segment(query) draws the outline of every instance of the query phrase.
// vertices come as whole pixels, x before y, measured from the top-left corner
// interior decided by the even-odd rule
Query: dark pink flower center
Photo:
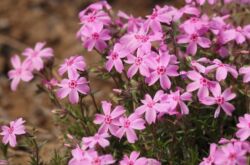
[[[152,101],[152,102],[147,103],[147,105],[149,108],[153,108],[153,107],[155,104],[156,103]]]
[[[140,41],[145,43],[146,42],[148,41],[149,37],[146,35],[135,35],[135,38]]]
[[[128,165],[134,165],[134,162],[130,160],[128,163]]]
[[[118,54],[116,52],[112,52],[111,55],[112,60],[116,60],[118,58]]]
[[[99,140],[100,139],[100,135],[99,134],[95,134],[94,137],[95,140]]]
[[[14,128],[13,127],[9,127],[8,132],[10,134],[12,134],[14,130]]]
[[[22,72],[22,68],[18,68],[15,70],[17,75],[20,75]]]
[[[131,124],[129,120],[127,120],[129,119],[125,120],[124,125],[125,128],[129,128],[130,124]]]
[[[69,85],[68,83],[69,87],[69,88],[73,89],[77,87],[77,81],[73,80],[70,80]]]
[[[190,36],[190,40],[194,42],[196,42],[198,39],[198,35],[197,34],[193,34]]]
[[[66,62],[67,66],[71,66],[74,62],[74,61],[75,60],[71,59]]]
[[[87,22],[94,22],[96,18],[95,16],[90,16],[87,18]]]
[[[35,51],[30,55],[33,57],[38,57],[36,56],[40,53],[36,51]]]
[[[92,34],[92,39],[97,40],[98,40],[100,36],[98,36],[100,35],[96,32]]]
[[[219,105],[224,103],[225,102],[224,97],[218,96],[216,99],[217,104],[219,104]]]
[[[194,17],[192,18],[191,19],[192,24],[193,23],[197,23],[199,19]]]
[[[153,11],[153,12],[150,18],[153,19],[155,19],[158,15],[157,11]]]
[[[94,165],[101,165],[101,160],[99,158],[95,158],[92,163]]]
[[[166,68],[164,66],[161,66],[157,67],[157,73],[160,75],[164,74],[166,72]]]
[[[142,58],[141,57],[137,57],[135,61],[136,66],[137,65],[140,65],[142,62]]]
[[[235,160],[236,158],[236,153],[230,153],[229,158],[231,160]]]
[[[112,120],[111,116],[110,115],[106,115],[105,118],[105,123],[107,124],[111,124]]]
[[[216,64],[220,67],[222,67],[226,66],[222,63]]]
[[[176,95],[174,97],[173,95],[173,100],[178,101],[180,100],[180,96]]]
[[[204,86],[208,86],[209,81],[205,78],[201,78],[200,80],[200,84]]]

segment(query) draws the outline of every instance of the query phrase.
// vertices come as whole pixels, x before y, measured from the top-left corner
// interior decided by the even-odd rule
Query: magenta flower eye
[[[193,34],[190,36],[190,40],[194,42],[198,40],[198,35],[197,34]]]
[[[75,80],[71,80],[69,83],[69,87],[73,89],[77,87],[77,82]]]
[[[116,60],[118,58],[118,54],[115,52],[114,52],[111,54],[112,60]]]
[[[225,101],[224,97],[218,96],[216,99],[217,104],[219,104],[219,105],[224,103]]]
[[[166,72],[166,68],[163,66],[159,66],[157,69],[157,73],[160,75],[164,74]]]
[[[105,120],[106,125],[107,124],[111,124],[112,120],[111,116],[110,115],[106,115]]]
[[[124,126],[125,128],[129,128],[131,122],[127,119],[126,121],[125,119]]]

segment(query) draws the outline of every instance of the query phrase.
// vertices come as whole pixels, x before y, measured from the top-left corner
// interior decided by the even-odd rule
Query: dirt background
[[[78,13],[87,5],[94,1],[86,0],[0,0],[0,123],[4,123],[21,116],[26,120],[29,127],[34,127],[38,128],[39,138],[48,142],[42,147],[41,152],[42,159],[46,161],[50,160],[53,150],[62,148],[62,143],[58,142],[61,139],[60,134],[60,128],[54,124],[51,111],[53,107],[46,94],[36,94],[36,87],[37,79],[29,83],[21,83],[16,93],[9,90],[9,81],[7,78],[7,72],[11,67],[9,60],[13,54],[19,54],[27,47],[33,47],[36,42],[41,41],[46,41],[48,46],[53,48],[56,59],[56,65],[60,64],[64,58],[76,54],[84,54],[87,61],[88,65],[92,66],[95,64],[97,57],[95,54],[85,52],[79,41],[75,37],[76,33],[79,28]],[[114,0],[110,2],[115,11],[120,10],[139,16],[148,15],[155,4],[170,2],[177,7],[183,0],[169,0],[168,2],[163,0]],[[12,157],[10,165],[21,164],[27,164],[28,158],[24,152],[16,150],[11,150],[10,156]],[[101,81],[97,80],[91,85],[98,90],[103,89],[96,94],[99,99],[105,97],[110,91],[112,85],[108,84],[104,85]],[[92,77],[93,81],[96,78]],[[0,159],[2,158],[0,153]]]

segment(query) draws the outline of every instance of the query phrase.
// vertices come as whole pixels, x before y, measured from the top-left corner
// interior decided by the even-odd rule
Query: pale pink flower
[[[184,101],[191,101],[192,99],[192,94],[188,92],[185,92],[181,94],[180,91],[180,90],[175,91],[177,92],[172,92],[172,93],[168,95],[168,97],[167,101],[171,102],[170,103],[170,107],[169,111],[172,111],[176,109],[178,105],[180,107],[181,113],[182,114],[184,115],[189,114],[189,110],[187,106]]]
[[[63,79],[60,84],[57,85],[61,88],[57,90],[57,96],[61,99],[66,98],[64,97],[69,96],[69,99],[70,103],[75,104],[79,102],[79,93],[86,95],[90,90],[87,80],[83,77],[79,77],[79,75],[73,75],[69,74],[69,78],[67,79]]]
[[[160,91],[157,91],[153,99],[149,94],[147,94],[145,95],[145,99],[140,101],[144,104],[143,105],[139,107],[134,111],[139,115],[141,115],[145,113],[145,118],[148,124],[151,124],[156,122],[157,113],[166,110],[168,108],[166,104],[160,103],[162,97],[164,93],[162,90],[158,90]]]
[[[58,81],[54,78],[53,78],[49,80],[44,79],[43,81],[42,79],[42,84],[48,89],[50,90],[58,84]]]
[[[250,82],[250,66],[243,66],[245,67],[241,67],[239,70],[240,75],[243,75],[243,82],[245,83]]]
[[[39,70],[43,69],[44,66],[43,59],[48,59],[52,57],[53,57],[53,50],[50,48],[44,48],[44,47],[46,43],[44,42],[37,42],[33,50],[33,48],[26,48],[22,54],[25,56],[26,56],[26,60],[31,61],[32,69],[35,69],[39,71]]]
[[[234,69],[236,68],[227,64],[222,63],[219,59],[214,59],[213,62],[213,64],[207,67],[206,68],[206,73],[208,73],[216,69],[216,80],[219,81],[225,80],[227,76],[228,72],[235,78],[236,78],[238,77],[238,73],[236,69]]]
[[[137,31],[131,32],[127,34],[124,35],[120,40],[121,44],[126,46],[125,47],[131,52],[134,52],[137,48],[141,48],[144,50],[150,50],[151,48],[152,43],[150,43],[154,41],[158,41],[162,40],[162,33],[158,32],[152,33],[154,34],[149,33],[149,29],[142,25],[140,29]]]
[[[134,151],[129,155],[131,156],[125,155],[124,158],[118,163],[121,165],[147,165],[147,159],[144,157],[140,157],[139,158],[140,154],[141,153]]]
[[[14,121],[11,121],[9,126],[3,126],[1,127],[2,131],[0,134],[1,135],[3,136],[2,142],[5,144],[8,144],[9,143],[11,147],[15,147],[17,143],[16,139],[16,135],[21,135],[26,133],[25,130],[25,126],[23,124],[26,122],[21,118],[18,119]]]
[[[179,35],[177,39],[177,43],[182,44],[188,43],[187,50],[186,49],[187,53],[188,53],[192,55],[195,55],[197,51],[197,43],[200,47],[205,48],[209,48],[211,45],[211,41],[209,39],[202,36],[202,33],[201,33],[197,31],[192,31],[194,30],[187,32],[189,33]]]
[[[72,74],[78,74],[77,71],[84,71],[86,67],[86,64],[83,56],[79,55],[78,56],[76,55],[77,56],[72,56],[69,58],[64,60],[64,63],[60,65],[60,67],[58,71],[61,76],[66,72],[69,74],[67,75]]]
[[[213,143],[209,145],[211,146],[210,147],[209,156],[205,158],[203,158],[203,161],[198,165],[214,165],[215,157],[216,155],[217,145]]]
[[[80,12],[79,15],[80,20],[81,24],[88,26],[100,26],[100,24],[103,25],[109,25],[111,23],[111,19],[107,13],[101,10],[92,10],[92,11],[87,13],[83,12]]]
[[[246,165],[247,163],[246,150],[242,149],[241,145],[238,143],[233,143],[235,144],[229,143],[221,147],[220,151],[219,149],[215,157],[215,164],[218,165]]]
[[[109,30],[105,29],[103,29],[103,26],[99,25],[101,26],[85,26],[80,32],[80,36],[83,42],[85,49],[86,47],[88,51],[92,51],[94,47],[99,51],[102,52],[106,47],[107,49],[107,43],[104,41],[107,41],[111,39],[111,36],[109,34]]]
[[[189,34],[191,34],[197,31],[203,31],[203,34],[206,30],[207,32],[208,27],[208,23],[200,18],[196,17],[191,17],[191,18],[185,21],[180,25],[179,24],[179,28]]]
[[[113,50],[112,50],[106,58],[109,60],[107,61],[105,67],[106,65],[106,69],[110,72],[113,67],[115,67],[116,71],[120,73],[124,70],[124,68],[123,63],[121,59],[125,57],[129,54],[129,53],[130,52],[125,49],[124,48],[121,44],[117,43],[114,46]]]
[[[236,135],[239,139],[240,137],[241,142],[242,141],[248,140],[247,139],[250,135],[250,114],[245,114],[244,117],[239,117],[239,123],[237,124],[238,130],[236,133]]]
[[[216,82],[211,81],[204,77],[199,73],[196,71],[190,71],[187,73],[187,77],[192,80],[194,81],[190,83],[189,83],[186,88],[186,89],[188,92],[192,92],[198,89],[198,94],[197,94],[199,98],[200,99],[209,95],[209,90],[211,90],[212,92],[212,90],[215,86],[218,83]]]
[[[169,76],[171,77],[175,77],[179,75],[177,71],[179,67],[177,65],[173,65],[172,62],[171,56],[167,53],[164,53],[160,52],[160,55],[155,64],[152,59],[152,63],[150,66],[150,67],[153,71],[151,72],[149,77],[148,77],[147,81],[149,85],[150,86],[154,84],[159,80],[160,80],[160,84],[163,89],[169,89],[171,86],[171,82],[169,78]]]
[[[95,151],[93,152],[92,152],[89,154],[91,158],[91,163],[88,165],[105,165],[114,164],[115,162],[115,160],[114,160],[112,155],[111,154],[101,155],[97,155],[99,154]],[[80,165],[84,165],[86,164],[82,164]]]
[[[205,64],[210,63],[210,60],[204,57],[201,58],[197,60],[193,60],[191,61],[191,65],[192,69],[193,69],[201,73],[205,73],[206,69],[206,67],[202,64],[204,63]]]
[[[221,88],[220,85],[216,85],[216,87],[211,90],[213,97],[208,96],[201,99],[200,100],[203,104],[208,105],[212,105],[217,104],[218,106],[215,112],[214,117],[217,118],[220,112],[221,107],[227,115],[231,116],[233,111],[235,110],[235,109],[234,105],[228,102],[236,97],[236,94],[231,92],[231,88],[227,88],[224,92],[221,92]]]
[[[97,124],[101,124],[101,125],[98,132],[101,133],[107,133],[108,131],[109,130],[112,135],[116,135],[116,131],[117,131],[119,127],[117,126],[119,122],[119,118],[125,113],[125,111],[124,107],[120,106],[116,106],[112,112],[111,113],[111,108],[112,104],[111,103],[106,101],[102,101],[102,107],[104,114],[96,114],[95,116],[94,123]]]
[[[120,127],[117,131],[115,136],[122,138],[125,133],[127,138],[127,139],[129,143],[136,143],[134,142],[138,140],[135,130],[141,130],[145,129],[145,122],[138,114],[134,113],[127,117],[123,117],[125,116],[120,117],[119,121],[118,126],[121,126]]]
[[[129,64],[132,64],[129,68],[127,72],[128,77],[131,78],[139,71],[140,74],[146,77],[149,77],[150,73],[149,69],[148,64],[149,63],[148,56],[145,51],[144,51],[139,48],[138,50],[137,48],[137,53],[136,57],[132,55],[128,55],[127,58],[127,60],[125,62]]]
[[[19,56],[16,55],[11,58],[11,63],[14,69],[13,69],[8,72],[8,78],[12,80],[11,83],[11,88],[14,92],[16,90],[18,85],[20,81],[21,80],[26,82],[30,81],[33,77],[33,75],[30,69],[31,63],[27,61],[24,61],[22,64]]]
[[[84,145],[90,148],[94,148],[97,144],[102,147],[104,148],[108,146],[109,146],[110,143],[109,142],[106,138],[110,137],[108,133],[97,133],[93,136],[89,137],[83,137],[83,139],[82,140]]]
[[[91,158],[87,152],[87,151],[84,150],[78,146],[76,148],[71,151],[72,156],[73,156],[70,160],[68,164],[69,165],[77,165],[84,164],[88,165],[91,164]]]
[[[123,28],[127,28],[127,30],[128,32],[137,31],[143,22],[143,19],[139,17],[138,18],[136,17],[131,16],[133,15],[128,15],[122,11],[119,11],[117,15],[121,18],[126,20],[127,22],[123,24]]]

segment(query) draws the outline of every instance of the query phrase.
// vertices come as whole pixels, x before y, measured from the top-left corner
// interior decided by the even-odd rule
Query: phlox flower
[[[202,31],[204,34],[205,30],[206,32],[208,28],[208,22],[203,20],[201,19],[203,18],[195,17],[191,17],[191,18],[185,21],[180,25],[179,26],[180,29],[184,31],[184,32],[189,34],[189,33],[191,34],[197,31]]]
[[[61,88],[57,90],[57,96],[61,99],[66,98],[64,97],[69,96],[69,99],[70,103],[75,104],[79,102],[79,93],[86,95],[90,90],[87,80],[83,77],[79,77],[79,75],[74,75],[68,74],[69,78],[68,79],[64,79],[57,85]]]
[[[172,62],[171,56],[167,53],[160,52],[160,56],[158,56],[157,62],[151,61],[150,67],[153,71],[151,72],[149,77],[146,80],[149,85],[150,86],[154,84],[159,80],[160,80],[160,84],[163,89],[169,89],[171,86],[171,82],[169,78],[169,76],[171,77],[175,77],[179,75],[177,71],[179,67],[177,65],[173,65]]]
[[[58,84],[58,81],[54,78],[53,78],[49,80],[44,79],[42,80],[42,84],[48,89],[50,90]]]
[[[244,117],[239,117],[239,123],[237,124],[238,130],[236,133],[236,136],[242,141],[246,140],[250,135],[250,114],[245,114]]]
[[[147,159],[144,157],[140,157],[139,158],[140,154],[141,153],[134,151],[129,155],[131,156],[125,155],[124,158],[118,163],[121,165],[147,165]]]
[[[89,154],[91,158],[90,164],[88,165],[105,165],[114,164],[115,162],[115,160],[114,160],[112,155],[111,154],[101,155],[97,155],[99,154],[95,151],[93,152],[92,152]]]
[[[78,165],[82,164],[91,165],[91,161],[90,161],[91,159],[89,158],[91,158],[88,152],[78,146],[76,148],[71,151],[72,157],[69,162],[68,165]]]
[[[69,74],[73,74],[75,75],[79,73],[77,73],[78,69],[80,71],[84,71],[86,67],[86,64],[83,56],[79,55],[80,56],[75,55],[77,56],[72,56],[69,58],[65,59],[63,64],[61,64],[59,69],[58,71],[61,76],[66,72],[67,72],[69,76]]]
[[[250,82],[250,66],[243,66],[245,67],[241,67],[239,70],[239,74],[242,75],[243,75],[243,82],[245,83]]]
[[[122,138],[125,133],[127,138],[127,139],[129,143],[133,143],[137,140],[138,140],[137,136],[135,132],[135,130],[141,130],[145,129],[145,122],[138,114],[134,113],[129,116],[130,117],[123,116],[119,118],[119,121],[118,126],[120,126],[120,127],[117,131],[115,136],[119,137],[117,138]]]
[[[145,99],[140,101],[144,104],[137,108],[136,107],[135,113],[139,115],[141,115],[145,113],[145,119],[149,125],[156,122],[157,113],[160,112],[161,112],[168,108],[166,104],[160,103],[162,97],[164,93],[162,90],[158,90],[160,91],[157,91],[153,99],[149,94],[147,94],[145,95]]]
[[[209,145],[211,146],[210,147],[209,156],[205,158],[203,158],[203,161],[198,165],[213,165],[214,163],[217,149],[217,145],[213,143]]]
[[[11,83],[11,90],[15,91],[16,90],[18,85],[20,81],[21,80],[26,82],[30,81],[33,77],[33,75],[30,69],[31,63],[29,61],[25,61],[22,63],[19,56],[16,55],[11,58],[11,63],[14,69],[10,70],[8,73],[8,78],[12,80]]]
[[[151,48],[152,43],[150,43],[154,41],[158,41],[162,40],[162,33],[158,32],[153,33],[149,33],[149,29],[143,24],[140,28],[139,30],[128,33],[123,36],[120,40],[121,44],[126,46],[125,47],[131,52],[134,52],[137,48],[141,48],[145,50],[150,50]]]
[[[121,59],[122,58],[126,57],[129,53],[129,51],[124,48],[120,43],[116,43],[114,46],[113,50],[112,50],[106,58],[109,60],[107,61],[105,66],[108,71],[110,72],[113,67],[115,67],[116,71],[120,73],[124,70],[124,68],[123,63]]]
[[[119,11],[117,15],[121,18],[119,19],[124,19],[128,22],[124,23],[123,24],[123,28],[126,28],[128,32],[137,31],[143,22],[143,19],[139,17],[133,17],[132,15],[128,15],[122,11]]]
[[[101,10],[92,10],[92,11],[87,13],[81,12],[80,11],[79,16],[81,24],[85,25],[86,26],[99,26],[98,24],[106,25],[110,24],[111,20],[111,19],[106,12],[105,12]]]
[[[188,54],[195,55],[197,51],[197,43],[200,47],[205,48],[209,48],[211,46],[211,42],[208,38],[204,37],[203,37],[201,32],[197,31],[189,30],[191,31],[189,31],[185,34],[183,34],[179,35],[177,39],[177,43],[182,44],[188,43],[187,49],[186,51]]]
[[[106,138],[110,137],[108,133],[97,133],[93,136],[89,137],[83,137],[83,139],[82,140],[84,145],[90,148],[94,148],[97,144],[102,147],[104,148],[108,146],[110,144],[108,140]]]
[[[46,43],[44,42],[37,42],[33,50],[33,48],[26,48],[22,54],[25,56],[26,56],[26,60],[31,61],[32,68],[38,70],[38,71],[42,69],[43,69],[44,65],[43,61],[44,57],[46,59],[53,57],[53,50],[50,48],[44,48],[44,47]]]
[[[196,1],[199,5],[204,5],[206,1],[206,0],[196,0]],[[218,1],[216,0],[207,0],[208,2],[211,6],[212,5],[216,3]],[[195,1],[195,0],[185,0],[186,3],[190,3]]]
[[[234,69],[236,68],[227,64],[222,63],[219,59],[214,59],[212,63],[213,63],[213,64],[207,67],[206,68],[206,73],[208,73],[214,70],[215,68],[216,70],[216,80],[219,81],[225,80],[227,76],[228,72],[235,78],[236,78],[238,77],[238,73],[236,69]]]
[[[205,73],[206,69],[206,67],[202,64],[204,63],[205,64],[210,63],[210,60],[204,57],[202,58],[201,58],[197,60],[193,60],[191,61],[191,65],[192,69],[193,69],[201,73]]]
[[[23,124],[26,122],[21,118],[18,119],[10,122],[9,126],[2,126],[1,128],[2,132],[0,134],[1,135],[3,136],[2,141],[4,144],[8,144],[9,143],[11,147],[15,147],[17,143],[16,139],[16,135],[21,135],[26,133],[25,130],[25,126]]]
[[[236,94],[231,92],[231,88],[227,88],[225,91],[221,92],[221,88],[220,85],[216,85],[216,87],[211,90],[213,97],[208,96],[201,99],[200,100],[203,104],[208,105],[212,105],[217,104],[218,106],[215,112],[214,117],[217,118],[220,112],[221,107],[227,115],[231,116],[233,111],[235,110],[235,109],[234,105],[228,102],[236,97]]]
[[[141,49],[139,49],[141,48],[137,49],[137,53],[136,56],[132,55],[128,55],[127,58],[127,60],[125,62],[129,64],[132,64],[129,68],[127,72],[128,77],[131,78],[139,71],[140,74],[146,77],[149,77],[150,73],[148,65],[149,61],[147,53]]]
[[[106,101],[102,101],[102,107],[104,114],[96,114],[95,116],[94,123],[97,124],[101,124],[101,125],[98,131],[100,133],[107,133],[109,130],[112,135],[116,135],[116,132],[118,129],[119,118],[125,113],[125,111],[124,107],[120,106],[116,106],[112,112],[111,113],[111,108],[112,104],[111,103]]]
[[[189,110],[187,106],[184,101],[190,101],[192,100],[192,96],[191,93],[187,92],[185,92],[181,94],[179,89],[178,91],[177,89],[177,91],[171,93],[167,95],[167,97],[165,101],[164,100],[164,96],[163,99],[162,103],[163,102],[168,101],[170,105],[169,106],[169,111],[171,115],[171,112],[175,110],[179,105],[181,111],[181,115],[182,114],[184,115],[189,114]]]
[[[107,46],[107,44],[108,43],[104,42],[111,39],[111,36],[109,34],[109,30],[105,29],[103,29],[103,25],[99,24],[98,26],[86,26],[79,32],[80,34],[81,39],[83,42],[85,49],[86,47],[88,51],[92,51],[94,47],[98,50],[98,51],[103,52],[103,51]]]
[[[187,76],[190,79],[194,81],[190,83],[189,83],[186,88],[186,89],[188,92],[192,92],[198,89],[198,93],[197,95],[199,98],[200,99],[209,95],[209,90],[212,91],[212,89],[216,86],[217,82],[211,81],[204,77],[199,73],[196,71],[188,71]]]
[[[238,143],[228,143],[220,148],[217,153],[215,157],[215,164],[218,165],[246,165],[247,163],[246,150],[242,149],[241,145]]]

